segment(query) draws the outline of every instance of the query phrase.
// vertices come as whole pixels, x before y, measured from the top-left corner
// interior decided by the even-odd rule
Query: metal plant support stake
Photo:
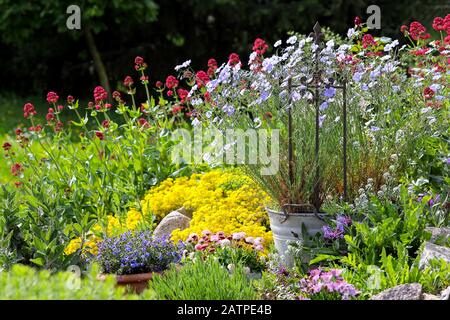
[[[324,43],[324,37],[320,25],[317,21],[310,36],[314,39],[314,43],[318,46],[314,55],[314,70],[312,79],[308,80],[304,77],[300,79],[301,85],[293,85],[290,77],[288,81],[289,105],[288,110],[288,162],[289,175],[291,186],[294,182],[293,160],[292,121],[292,116],[291,112],[292,102],[292,88],[303,86],[312,94],[315,107],[315,165],[314,194],[313,205],[316,209],[316,213],[319,212],[320,202],[319,196],[320,178],[319,157],[320,137],[319,133],[320,125],[320,118],[319,108],[321,100],[320,95],[320,88],[325,87],[332,87],[336,89],[342,89],[343,95],[343,184],[344,188],[343,193],[343,197],[346,202],[347,198],[347,111],[347,86],[346,79],[343,79],[341,84],[336,84],[333,78],[328,78],[328,84],[324,86],[323,70],[319,68],[320,64],[319,52]],[[297,206],[291,198],[290,203],[286,206]]]

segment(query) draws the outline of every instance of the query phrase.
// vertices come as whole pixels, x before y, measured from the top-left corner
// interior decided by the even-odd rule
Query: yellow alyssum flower
[[[174,179],[167,179],[158,186],[150,190],[141,203],[144,214],[154,213],[158,221],[172,211],[184,207],[194,213],[189,228],[182,231],[176,229],[172,234],[172,239],[176,241],[180,240],[185,241],[191,232],[199,234],[205,229],[213,232],[224,231],[227,235],[236,232],[244,232],[255,237],[263,237],[266,244],[271,243],[272,235],[268,228],[268,221],[264,206],[269,200],[268,196],[256,187],[250,178],[237,170],[224,170],[218,169],[202,174],[193,174],[189,178],[185,177]]]

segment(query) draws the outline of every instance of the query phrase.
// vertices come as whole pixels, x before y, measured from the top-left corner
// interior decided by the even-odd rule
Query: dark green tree
[[[67,12],[67,8],[74,3],[70,0],[42,0],[28,1],[0,0],[0,34],[1,40],[8,44],[23,44],[40,37],[47,33],[68,33],[78,41],[84,41],[89,51],[101,85],[105,87],[110,94],[111,89],[107,72],[103,62],[102,56],[96,44],[95,35],[103,31],[113,24],[118,28],[123,24],[141,22],[151,22],[157,20],[158,6],[153,0],[129,1],[113,0],[109,1],[101,0],[81,0],[76,3],[81,10],[81,30],[68,30],[66,22],[70,16]]]

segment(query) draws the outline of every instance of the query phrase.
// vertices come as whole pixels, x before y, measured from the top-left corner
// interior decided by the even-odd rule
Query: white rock
[[[189,227],[191,218],[184,214],[178,211],[173,211],[163,218],[154,231],[154,236],[157,237],[169,236],[175,229],[183,230]]]

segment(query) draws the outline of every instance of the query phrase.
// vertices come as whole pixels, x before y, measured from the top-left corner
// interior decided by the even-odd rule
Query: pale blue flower
[[[359,82],[361,81],[363,73],[359,72],[355,72],[353,76],[353,80],[358,83]]]
[[[329,87],[327,88],[326,88],[324,92],[324,96],[330,98],[334,97],[336,93],[336,89],[333,87]]]
[[[319,110],[321,111],[325,111],[328,107],[328,105],[329,107],[328,102],[325,101],[320,105]]]

